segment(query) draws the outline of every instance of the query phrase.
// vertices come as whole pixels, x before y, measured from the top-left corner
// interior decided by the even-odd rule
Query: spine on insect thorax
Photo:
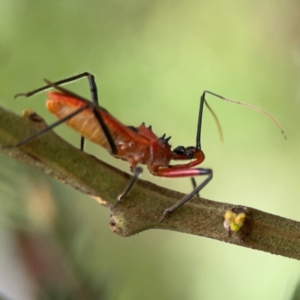
[[[128,126],[133,131],[134,137],[127,146],[126,153],[127,151],[127,157],[131,155],[131,160],[128,161],[134,161],[134,165],[141,164],[148,165],[148,168],[152,168],[168,166],[171,158],[171,147],[168,143],[170,138],[165,139],[165,134],[160,139],[152,130],[152,126],[146,126],[144,122],[138,127]]]

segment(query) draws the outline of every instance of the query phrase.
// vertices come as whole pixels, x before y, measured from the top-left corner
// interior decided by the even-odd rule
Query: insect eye
[[[176,147],[173,151],[175,153],[181,155],[185,154],[186,151],[184,150],[186,150],[184,146],[180,146]]]
[[[194,157],[195,151],[195,147],[187,147],[185,150],[185,154],[186,154],[189,159],[190,157],[190,159]]]

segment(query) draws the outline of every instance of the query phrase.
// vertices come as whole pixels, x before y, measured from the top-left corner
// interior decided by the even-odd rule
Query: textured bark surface
[[[238,245],[288,257],[300,259],[300,223],[251,208],[245,208],[247,216],[245,223],[240,231],[229,235],[223,225],[225,211],[235,209],[234,205],[203,199],[195,199],[167,217],[163,223],[159,223],[163,211],[174,204],[183,197],[183,194],[166,189],[140,179],[128,198],[114,208],[115,200],[119,192],[125,188],[130,176],[90,155],[80,151],[66,142],[54,133],[50,132],[19,148],[5,148],[5,146],[12,145],[47,126],[39,117],[21,117],[0,107],[0,152],[5,155],[31,166],[86,194],[90,195],[103,205],[112,209],[111,229],[116,233],[122,236],[129,236],[148,229],[165,229],[198,235]]]

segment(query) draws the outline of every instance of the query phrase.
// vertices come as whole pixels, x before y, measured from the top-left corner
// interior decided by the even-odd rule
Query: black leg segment
[[[117,198],[117,201],[115,206],[127,196],[133,188],[137,181],[139,177],[143,170],[142,168],[138,166],[133,169],[133,176],[127,187],[125,189]]]
[[[160,220],[160,222],[163,222],[167,216],[168,215],[173,212],[179,208],[187,202],[194,196],[200,192],[211,180],[213,176],[213,172],[212,169],[198,168],[196,169],[199,171],[199,175],[207,175],[208,177],[198,186],[189,194],[175,205],[170,207],[163,212],[163,216]]]
[[[22,96],[29,97],[37,93],[48,89],[53,87],[62,92],[66,94],[81,100],[87,104],[86,108],[89,107],[91,108],[103,131],[111,148],[111,153],[115,155],[118,153],[113,139],[101,115],[97,109],[99,102],[97,88],[94,75],[87,72],[84,72],[77,75],[61,80],[57,81],[53,83],[47,80],[44,81],[48,84],[37,89],[31,91],[27,93],[20,93],[14,96],[16,97]],[[91,94],[92,102],[60,86],[67,83],[75,81],[85,77],[87,77],[89,84]],[[46,129],[37,134],[22,141],[17,144],[17,146],[23,145],[32,140],[38,136],[50,130],[74,116],[84,110],[79,108],[79,110],[59,121],[50,126],[49,129]],[[84,137],[81,137],[80,148],[82,151],[84,148]]]

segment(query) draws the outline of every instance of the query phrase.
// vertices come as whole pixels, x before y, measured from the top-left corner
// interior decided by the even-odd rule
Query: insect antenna
[[[270,114],[264,110],[256,106],[246,103],[234,100],[227,98],[224,97],[209,91],[205,91],[204,93],[208,93],[212,95],[228,102],[234,103],[239,105],[247,107],[253,110],[255,110],[265,115],[277,126],[284,138],[284,139],[288,139],[287,138],[283,129],[279,122]]]
[[[216,114],[209,104],[208,104],[207,101],[204,102],[206,106],[212,115],[216,123],[220,138],[221,141],[224,142],[224,138],[222,128],[219,120]]]
[[[199,110],[198,123],[196,139],[196,147],[197,149],[201,149],[201,134],[202,124],[203,110],[204,102],[205,104],[212,114],[215,120],[220,134],[221,140],[223,139],[223,136],[220,123],[216,115],[209,105],[208,104],[206,99],[205,98],[205,94],[209,94],[225,101],[240,105],[257,111],[263,114],[269,118],[278,128],[285,139],[287,139],[287,138],[282,127],[276,119],[270,114],[264,110],[256,106],[227,98],[224,97],[215,93],[208,91],[204,91],[200,99],[200,106]]]

